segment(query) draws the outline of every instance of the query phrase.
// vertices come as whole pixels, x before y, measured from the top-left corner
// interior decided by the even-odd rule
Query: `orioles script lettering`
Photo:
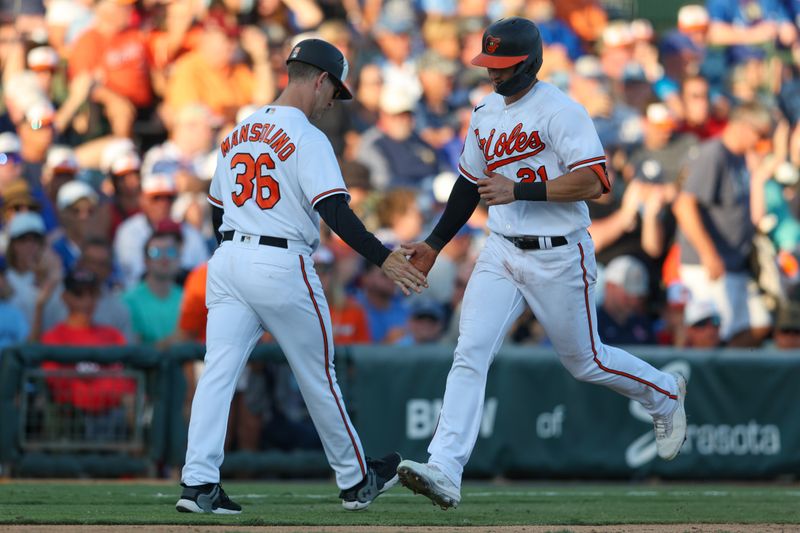
[[[504,165],[539,153],[545,148],[545,144],[541,141],[538,131],[532,131],[528,133],[522,131],[522,124],[518,123],[510,133],[502,132],[495,139],[496,129],[492,129],[486,138],[480,137],[480,131],[476,128],[474,132],[485,159],[489,165],[490,170]],[[500,158],[496,162],[494,158]]]

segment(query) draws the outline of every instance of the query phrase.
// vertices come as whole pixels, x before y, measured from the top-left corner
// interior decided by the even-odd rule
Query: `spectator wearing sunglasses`
[[[123,299],[127,305],[130,312],[134,334],[142,343],[152,343],[160,347],[166,346],[176,338],[178,321],[183,291],[181,286],[176,283],[180,271],[181,235],[178,225],[171,228],[164,226],[148,238],[144,246],[145,265],[146,271],[143,279],[123,295]]]
[[[129,217],[119,226],[114,238],[114,252],[122,272],[123,285],[127,288],[132,288],[140,281],[146,269],[145,242],[161,224],[175,225],[170,216],[177,193],[176,183],[172,176],[165,174],[143,174],[141,184],[142,194],[140,200],[142,212]],[[179,223],[180,239],[182,244],[179,259],[179,265],[185,273],[209,259],[209,250],[205,240],[200,232],[188,223]]]

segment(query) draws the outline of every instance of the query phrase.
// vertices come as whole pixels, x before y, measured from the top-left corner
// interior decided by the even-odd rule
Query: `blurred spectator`
[[[621,256],[612,260],[605,268],[603,278],[605,283],[603,302],[597,310],[597,333],[610,344],[618,345],[655,343],[653,325],[646,312],[645,304],[649,288],[649,277],[645,265],[632,256]]]
[[[183,340],[205,342],[207,315],[207,308],[205,303],[208,262],[203,262],[189,273],[183,286],[183,292],[178,321],[178,333]]]
[[[39,204],[31,194],[30,189],[27,183],[24,179],[17,179],[8,183],[2,192],[2,224],[5,228],[16,213],[31,211],[39,211]],[[3,244],[3,250],[5,250],[6,241]]]
[[[433,51],[428,51],[419,59],[419,73],[422,89],[422,96],[415,113],[415,129],[423,140],[432,147],[438,150],[453,139],[459,129],[455,112],[455,106],[452,100],[455,76],[458,71],[458,64],[454,61],[446,58]]]
[[[679,117],[683,117],[683,110],[680,99],[680,88],[683,81],[690,76],[696,76],[700,74],[703,61],[708,55],[704,43],[698,44],[698,40],[680,31],[675,31],[667,34],[660,43],[660,52],[663,75],[656,80],[653,87],[657,97],[668,105],[673,113]]]
[[[766,53],[761,48],[751,47],[736,47],[731,49],[730,56],[730,65],[728,87],[731,98],[734,103],[759,103],[772,107],[775,103],[775,96],[771,90],[772,86],[768,70]]]
[[[45,21],[48,34],[48,41],[57,51],[60,57],[69,57],[69,50],[75,40],[86,28],[90,26],[93,19],[93,13],[89,2],[77,2],[73,0],[52,0],[47,3],[46,17]]]
[[[44,223],[40,215],[34,212],[21,212],[14,216],[8,226],[9,245],[6,254],[7,271],[6,278],[13,292],[11,303],[22,311],[31,327],[31,339],[37,342],[42,332],[54,326],[58,319],[62,272],[62,265],[57,255],[45,245],[45,230]]]
[[[711,113],[711,108],[708,82],[703,76],[695,75],[684,79],[681,85],[680,98],[683,119],[678,128],[680,132],[693,134],[701,140],[705,140],[719,135],[727,122]]]
[[[19,139],[15,133],[7,131],[0,134],[0,191],[1,193],[9,182],[17,178],[21,177],[21,157],[20,152],[21,148]]]
[[[61,187],[66,183],[74,179],[80,169],[73,149],[63,145],[52,145],[48,151],[46,160],[41,175],[40,188],[34,188],[33,193],[41,203],[41,213],[48,231],[53,230],[59,223],[56,206],[58,193]]]
[[[470,259],[459,264],[456,275],[450,303],[450,318],[443,337],[442,342],[453,344],[457,342],[459,334],[459,324],[461,313],[461,307],[466,286],[474,268],[474,261]]]
[[[576,61],[573,74],[570,80],[569,93],[574,99],[584,106],[591,117],[602,143],[607,150],[612,151],[618,148],[629,148],[641,141],[642,135],[639,113],[634,109],[624,104],[615,102],[612,95],[608,79],[602,68],[599,60],[593,56],[583,56]]]
[[[152,63],[152,69],[154,87],[159,94],[163,94],[165,79],[168,70],[177,58],[195,48],[201,39],[202,29],[195,21],[196,8],[191,0],[175,0],[162,3],[163,15],[155,28],[148,33],[148,45]]]
[[[94,323],[111,327],[122,333],[127,342],[131,342],[133,338],[131,320],[129,310],[123,301],[119,286],[114,283],[114,269],[111,246],[107,241],[100,237],[92,237],[85,242],[74,268],[91,272],[98,279],[99,289],[93,319]],[[62,317],[66,315],[66,309],[64,309]]]
[[[651,189],[650,184],[640,180],[634,180],[625,185],[621,200],[610,194],[587,203],[592,223],[589,229],[595,243],[598,264],[606,265],[613,259],[622,255],[630,255],[647,264],[652,260],[647,250],[657,253],[663,244],[660,222],[658,215],[665,203],[662,195],[657,189],[653,200],[649,200]],[[623,191],[623,183],[616,183],[615,188]],[[648,224],[645,231],[645,220]]]
[[[367,63],[359,70],[351,112],[353,122],[353,126],[356,132],[362,133],[375,126],[378,120],[380,96],[383,83],[382,73],[380,67],[374,63]]]
[[[72,46],[69,55],[69,74],[71,79],[87,71],[93,75],[96,83],[91,91],[91,99],[103,108],[113,133],[118,136],[127,137],[131,135],[133,122],[136,117],[136,108],[143,110],[149,108],[153,102],[149,71],[151,61],[146,44],[146,38],[140,30],[132,26],[133,6],[129,0],[98,0],[94,7],[94,17],[91,27],[84,31]]]
[[[778,311],[773,338],[775,346],[780,349],[800,349],[800,302],[789,300],[782,304]]]
[[[615,86],[622,81],[623,73],[625,68],[633,59],[633,50],[634,40],[629,23],[622,21],[615,21],[608,24],[603,31],[600,46],[599,60],[602,66],[602,70]]]
[[[0,362],[2,359],[2,349],[14,345],[24,343],[28,338],[30,331],[30,326],[25,316],[20,309],[11,302],[13,291],[6,277],[6,270],[4,264],[0,268]]]
[[[557,2],[550,0],[534,0],[526,2],[524,16],[535,22],[540,31],[544,45],[548,48],[555,47],[563,48],[569,58],[573,61],[582,55],[582,49],[580,41],[577,35],[566,23],[555,16]]]
[[[451,18],[427,17],[422,27],[422,36],[427,49],[449,60],[458,61],[461,53],[461,45],[459,37],[459,29],[457,19]]]
[[[748,271],[748,259],[752,250],[755,226],[764,214],[763,189],[765,178],[758,173],[751,174],[745,159],[746,154],[754,150],[760,141],[771,137],[773,125],[769,112],[761,106],[750,104],[735,109],[720,137],[703,143],[696,158],[691,161],[687,178],[673,208],[680,230],[681,266],[679,275],[691,292],[693,299],[713,301],[720,313],[722,340],[732,346],[757,346],[769,331],[770,317]]]
[[[98,195],[90,185],[82,181],[72,180],[60,187],[57,198],[57,206],[60,220],[63,227],[63,233],[53,241],[51,246],[61,260],[65,272],[70,271],[79,257],[82,247],[90,236],[101,236],[107,233],[106,229],[97,226],[96,213],[98,202]]]
[[[554,3],[556,10],[556,17],[567,22],[570,26],[583,41],[588,42],[595,42],[601,35],[607,23],[608,16],[598,0],[560,0]]]
[[[212,115],[210,110],[202,104],[187,104],[174,113],[174,121],[170,127],[168,140],[153,147],[145,153],[141,168],[141,174],[168,174],[175,178],[178,192],[192,191],[203,185],[212,177],[207,172],[208,162],[213,142]],[[201,180],[202,184],[195,184],[196,180]]]
[[[397,340],[396,345],[405,346],[432,344],[439,342],[444,330],[445,324],[445,313],[441,304],[433,300],[421,297],[416,299],[411,305],[407,328],[408,332],[404,336]]]
[[[157,232],[148,238],[144,246],[146,271],[143,279],[122,296],[129,309],[134,333],[141,342],[164,347],[178,338],[178,320],[182,297],[182,287],[175,282],[180,270],[180,234],[176,232]]]
[[[419,137],[414,131],[414,100],[409,93],[397,87],[385,83],[381,93],[379,119],[377,125],[364,133],[356,158],[369,168],[373,185],[380,190],[402,186],[419,187],[422,181],[428,178],[433,178],[443,168],[434,149]]]
[[[660,317],[656,325],[655,332],[658,344],[668,346],[683,347],[687,345],[685,315],[686,306],[690,299],[690,295],[688,289],[680,282],[671,282],[666,289],[666,301]]]
[[[774,42],[776,40],[787,47],[797,40],[797,29],[790,18],[782,2],[778,0],[754,0],[746,2],[740,2],[736,0],[707,0],[706,3],[711,21],[708,32],[708,37],[710,44],[723,46],[746,45],[755,45]]]
[[[713,302],[708,300],[699,300],[691,299],[686,306],[685,311],[686,339],[686,347],[693,348],[717,348],[720,344],[720,317]]]
[[[240,32],[234,21],[221,14],[216,14],[205,19],[202,35],[197,49],[183,55],[177,60],[167,81],[165,101],[169,114],[177,113],[183,106],[200,103],[208,107],[217,118],[224,120],[233,120],[239,108],[249,103],[266,104],[275,97],[275,86],[268,62],[266,37],[258,28],[248,27]],[[245,64],[236,62],[237,37],[241,38],[241,45],[249,55],[253,63],[252,69]]]
[[[28,69],[34,72],[38,83],[43,92],[52,99],[54,73],[55,73],[60,63],[60,59],[55,49],[49,46],[39,46],[29,50],[26,59]]]
[[[777,248],[784,251],[793,252],[800,250],[800,221],[792,212],[790,205],[797,201],[798,169],[789,165],[784,165],[774,180],[769,180],[765,185],[765,199],[768,216],[774,217],[774,225],[769,232],[770,237]]]
[[[16,128],[20,143],[21,175],[31,183],[38,183],[47,154],[55,138],[54,121],[56,117],[52,104],[48,100],[37,99],[30,102],[24,109],[23,115]]]
[[[111,143],[104,149],[101,167],[104,171],[108,181],[104,184],[108,189],[109,201],[103,204],[103,208],[108,211],[109,229],[108,237],[113,241],[120,225],[127,220],[141,211],[141,198],[142,194],[141,175],[141,161],[133,145],[123,141],[119,143]]]
[[[128,430],[129,417],[126,411],[132,409],[136,387],[136,380],[118,375],[123,369],[123,364],[102,365],[92,362],[83,362],[75,364],[47,361],[42,364],[43,370],[61,372],[68,370],[76,371],[80,376],[46,378],[56,403],[71,405],[82,412],[86,440],[103,442],[124,440]],[[68,312],[66,319],[42,335],[42,343],[46,345],[87,346],[110,346],[126,344],[121,332],[111,327],[96,324],[93,320],[100,284],[92,272],[78,269],[67,274],[64,283],[63,299]]]
[[[126,219],[118,228],[114,241],[115,256],[122,271],[122,279],[125,287],[130,288],[139,281],[145,270],[144,244],[153,233],[161,224],[174,225],[170,218],[170,212],[176,193],[175,181],[170,177],[162,174],[144,175],[142,181],[141,212]],[[179,266],[188,271],[208,259],[209,253],[205,240],[195,228],[184,223],[179,225],[182,242]]]
[[[649,104],[654,100],[654,95],[652,91],[650,82],[643,66],[636,62],[627,64],[623,71],[622,78],[622,100],[628,106],[640,113],[644,113]]]
[[[643,235],[642,245],[644,250],[650,257],[659,258],[662,254],[666,244],[673,240],[675,229],[675,222],[669,210],[663,210],[672,203],[677,193],[677,185],[685,170],[686,158],[697,143],[697,139],[691,134],[675,133],[676,124],[665,105],[660,103],[653,103],[648,106],[645,121],[643,145],[632,153],[626,170],[633,178],[648,184],[646,188],[646,197],[640,205]]]
[[[356,294],[356,298],[366,312],[370,331],[370,340],[374,343],[392,344],[404,335],[409,315],[409,310],[404,299],[398,293],[397,288],[393,281],[384,274],[378,266],[368,262],[365,266],[360,278],[360,288]]]
[[[413,241],[421,234],[423,219],[418,203],[417,192],[410,188],[396,188],[385,193],[376,206],[377,215],[380,228],[376,231],[376,236],[387,245],[394,246]]]
[[[429,287],[422,296],[446,305],[450,306],[454,294],[460,265],[470,260],[469,255],[474,229],[468,225],[464,225],[441,251],[433,267],[428,274]]]
[[[321,246],[314,253],[312,258],[330,309],[331,320],[333,331],[334,344],[338,346],[354,344],[370,343],[370,333],[365,310],[355,299],[345,293],[340,278],[340,274],[337,270],[334,255],[327,247]]]
[[[410,101],[411,108],[421,95],[421,88],[417,73],[416,60],[412,57],[413,47],[413,35],[416,25],[415,16],[412,3],[402,0],[389,0],[382,4],[380,17],[374,29],[375,38],[381,53],[381,64],[384,83],[386,87],[391,87],[399,93],[404,93]]]

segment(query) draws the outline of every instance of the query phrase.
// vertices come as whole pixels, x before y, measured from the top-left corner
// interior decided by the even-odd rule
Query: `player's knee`
[[[563,356],[562,354],[561,359],[562,363],[574,378],[580,381],[589,381],[595,368],[591,357],[587,357],[580,355]]]
[[[468,372],[474,373],[480,375],[484,375],[488,372],[489,360],[484,358],[470,357],[468,353],[480,353],[478,352],[462,352],[457,350],[454,355],[453,370],[457,369]]]

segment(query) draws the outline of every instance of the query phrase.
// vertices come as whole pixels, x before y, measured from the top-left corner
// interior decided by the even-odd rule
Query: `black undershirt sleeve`
[[[355,214],[346,202],[344,194],[336,194],[321,200],[314,206],[326,224],[352,248],[371,262],[377,265],[381,266],[391,252],[370,232],[364,226],[362,222]]]
[[[222,235],[220,229],[222,222],[224,210],[218,206],[212,205],[212,224],[215,237],[218,245],[222,242]]]
[[[425,242],[437,251],[442,249],[456,234],[469,219],[480,201],[480,196],[477,186],[462,175],[456,182],[451,192],[443,214],[435,227]]]

